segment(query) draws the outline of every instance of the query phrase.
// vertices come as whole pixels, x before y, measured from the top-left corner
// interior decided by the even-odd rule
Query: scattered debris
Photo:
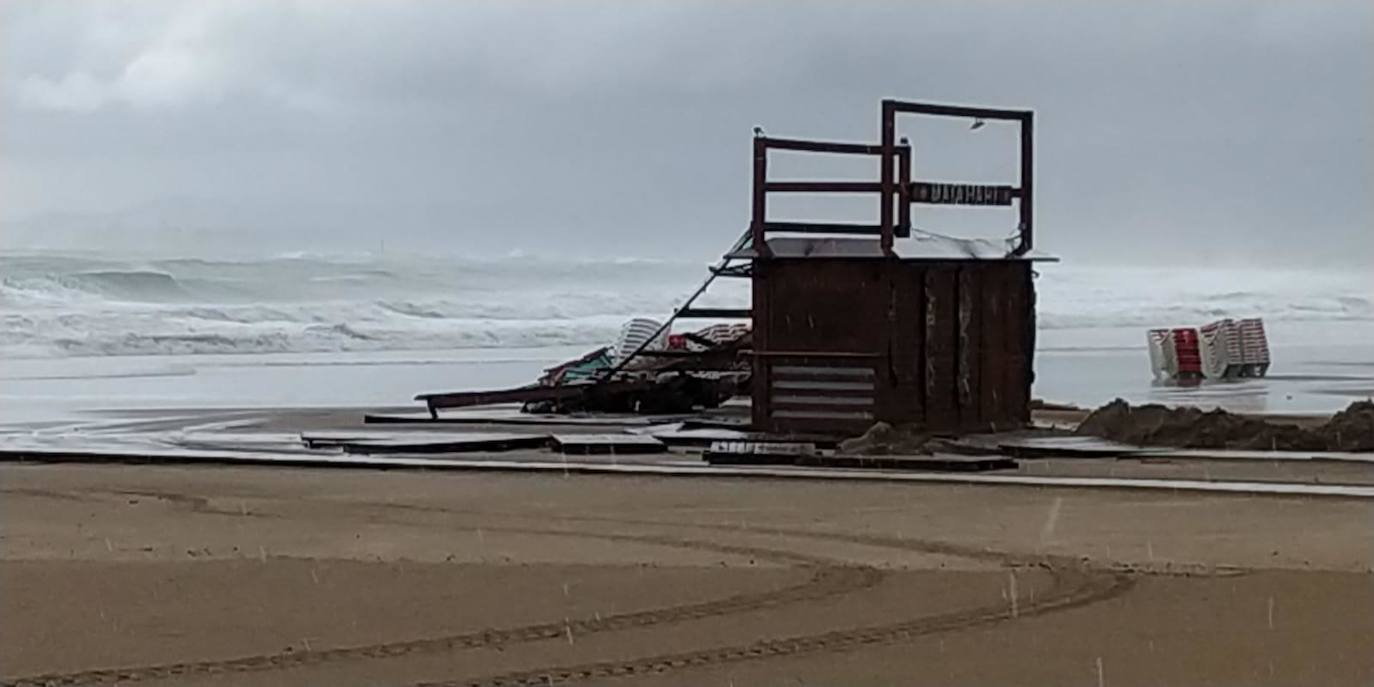
[[[906,455],[927,454],[931,452],[928,446],[932,437],[907,426],[895,427],[885,422],[880,421],[871,426],[864,434],[841,442],[838,448],[840,453],[852,455],[891,455],[895,454]]]
[[[615,354],[610,347],[601,347],[575,359],[547,369],[535,384],[509,389],[423,394],[415,398],[426,403],[431,419],[439,419],[438,410],[511,402],[522,403],[525,413],[564,414],[585,412],[655,414],[686,413],[698,409],[712,409],[749,388],[749,359],[742,354],[752,340],[748,328],[717,325],[676,338],[679,347],[641,348],[651,342],[648,320],[633,320],[627,327],[639,327],[631,341],[621,341]],[[627,356],[636,356],[631,366]]]
[[[583,392],[526,402],[522,411],[529,413],[560,414],[584,412],[660,414],[688,413],[697,408],[714,408],[738,393],[738,381],[730,379],[711,378],[684,373],[658,375],[632,386],[586,384],[555,387],[566,390],[579,390]]]
[[[554,386],[576,382],[583,382],[592,380],[597,374],[612,367],[614,363],[609,347],[601,347],[578,358],[547,369],[537,382],[539,386]]]
[[[1171,408],[1156,404],[1133,406],[1119,398],[1092,412],[1077,428],[1076,433],[1140,445],[1155,445],[1185,448],[1314,451],[1374,451],[1374,401],[1356,401],[1322,425],[1310,428],[1267,421],[1220,410],[1205,411],[1189,407]]]

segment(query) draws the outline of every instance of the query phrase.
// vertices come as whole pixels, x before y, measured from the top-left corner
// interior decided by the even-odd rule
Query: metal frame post
[[[884,99],[881,106],[882,118],[881,124],[883,160],[882,205],[880,213],[885,240],[891,227],[891,203],[895,194],[891,181],[891,166],[893,162],[896,129],[895,120],[898,113],[993,120],[1015,121],[1019,124],[1020,134],[1019,165],[1019,187],[1015,189],[1019,204],[1019,242],[1012,254],[1023,255],[1033,248],[1033,112],[1028,110],[1015,110],[912,102]]]
[[[893,170],[895,163],[895,101],[885,100],[882,102],[881,121],[881,145],[880,210],[879,217],[881,250],[886,255],[892,256],[894,230],[893,223],[893,204],[895,200]]]

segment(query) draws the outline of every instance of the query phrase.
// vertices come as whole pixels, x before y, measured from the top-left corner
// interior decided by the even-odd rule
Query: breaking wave
[[[0,357],[261,353],[532,347],[611,343],[624,320],[639,316],[662,317],[706,276],[702,262],[635,259],[577,260],[519,257],[486,260],[422,258],[333,258],[301,254],[240,261],[193,259],[126,261],[55,255],[0,256]],[[1046,329],[1198,325],[1215,318],[1259,315],[1272,320],[1311,321],[1374,320],[1374,288],[1365,274],[1110,270],[1048,265],[1039,269],[1039,325]],[[749,288],[740,280],[722,281],[699,306],[746,306]]]

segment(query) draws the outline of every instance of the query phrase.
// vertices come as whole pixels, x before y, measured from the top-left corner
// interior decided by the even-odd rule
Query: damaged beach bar
[[[855,143],[769,137],[757,129],[753,142],[752,209],[747,231],[713,268],[704,283],[665,321],[630,344],[602,349],[549,370],[538,383],[517,389],[421,394],[432,420],[443,410],[504,402],[521,402],[525,410],[539,412],[689,413],[745,405],[730,398],[748,399],[747,417],[735,416],[736,425],[756,437],[788,438],[803,434],[853,438],[880,422],[947,434],[1012,430],[1029,423],[1035,340],[1034,261],[1051,259],[1033,252],[1033,112],[884,100],[880,112],[880,142]],[[917,179],[910,140],[897,134],[903,116],[951,117],[1011,122],[1019,129],[1019,179],[998,183],[969,183]],[[1015,207],[1017,220],[1013,237],[1004,242],[949,237],[913,228],[912,204]],[[865,194],[877,198],[879,222],[870,224],[771,219],[768,200],[777,194]],[[777,180],[769,176],[769,157],[778,154],[861,156],[878,161],[877,177],[869,181]],[[698,308],[693,303],[720,278],[750,279],[751,305],[748,309]],[[670,334],[675,323],[700,318],[741,322]]]

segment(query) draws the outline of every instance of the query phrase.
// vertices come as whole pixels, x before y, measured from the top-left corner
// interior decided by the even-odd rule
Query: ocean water
[[[484,260],[401,258],[283,256],[251,261],[221,261],[197,259],[118,260],[52,255],[0,256],[0,358],[185,354],[232,354],[427,350],[589,344],[612,338],[626,317],[665,310],[704,273],[703,266],[647,260],[567,261],[531,258]]]
[[[633,259],[583,260],[520,256],[491,259],[382,255],[284,255],[252,260],[110,258],[68,254],[0,254],[0,413],[37,403],[106,407],[146,405],[358,405],[406,402],[415,391],[522,383],[545,365],[613,340],[623,321],[636,316],[663,317],[706,277],[706,263],[693,260]],[[1143,330],[1155,326],[1198,325],[1221,317],[1264,316],[1276,351],[1275,370],[1362,383],[1374,338],[1374,277],[1367,271],[1306,271],[1251,269],[1157,269],[1045,264],[1038,266],[1040,366],[1036,390],[1056,400],[1094,402],[1113,396],[1112,386],[1149,384]],[[720,279],[699,305],[744,306],[749,301],[746,282]],[[1285,361],[1282,350],[1306,351]]]

